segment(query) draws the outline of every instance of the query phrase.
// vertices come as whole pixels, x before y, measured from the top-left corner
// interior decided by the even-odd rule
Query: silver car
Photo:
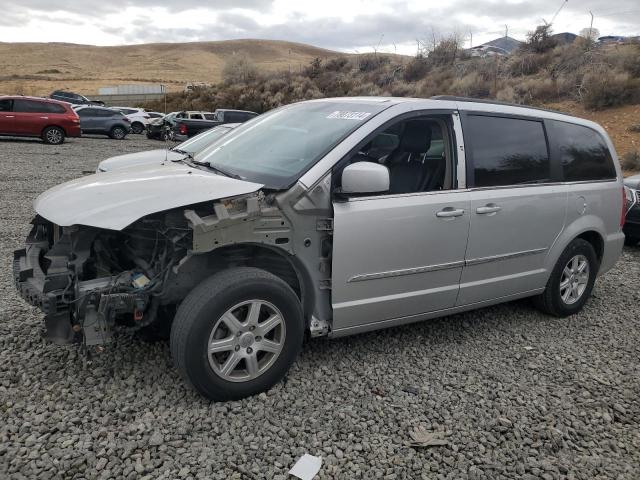
[[[183,378],[202,394],[214,400],[237,399],[266,390],[283,377],[301,349],[304,335],[336,337],[419,321],[530,296],[543,311],[560,317],[575,314],[587,303],[597,276],[612,268],[623,247],[624,189],[615,150],[604,130],[595,123],[551,111],[448,97],[435,99],[347,98],[314,100],[282,107],[238,126],[197,159],[136,167],[80,178],[46,191],[35,202],[36,215],[24,249],[15,252],[15,281],[24,298],[42,308],[48,338],[60,342],[77,341],[102,348],[120,327],[169,332],[172,357]]]

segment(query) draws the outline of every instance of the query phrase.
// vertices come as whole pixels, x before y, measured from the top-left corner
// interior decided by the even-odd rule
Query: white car
[[[187,157],[192,158],[198,155],[224,135],[240,124],[238,123],[229,123],[209,129],[170,149],[156,149],[115,156],[104,160],[97,166],[96,173],[100,173],[145,165],[159,165],[166,161],[178,161]]]
[[[140,134],[144,132],[146,128],[146,126],[152,118],[143,108],[121,107],[110,107],[113,109],[121,112],[130,120],[132,129],[132,133],[136,134]]]

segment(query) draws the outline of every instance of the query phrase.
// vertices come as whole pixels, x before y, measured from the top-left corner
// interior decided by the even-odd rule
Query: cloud
[[[338,0],[324,0],[320,3],[308,3],[297,0],[218,0],[211,2],[196,0],[169,1],[165,0],[59,0],[53,3],[48,0],[23,0],[5,5],[0,25],[34,30],[33,35],[55,42],[60,34],[54,24],[85,24],[103,34],[100,38],[119,43],[170,42],[248,38],[278,39],[307,43],[326,48],[343,50],[370,49],[381,41],[383,45],[403,44],[410,49],[417,39],[424,39],[434,30],[443,35],[453,32],[473,33],[474,40],[486,41],[501,35],[507,23],[510,34],[521,38],[544,20],[550,22],[560,5],[559,0],[454,0],[448,2],[429,0],[380,0],[376,1],[352,0],[344,4]],[[640,6],[637,0],[618,0],[614,3],[603,0],[567,2],[555,21],[554,31],[577,31],[589,24],[589,9],[595,13],[595,25],[602,33],[637,34],[640,21]],[[10,34],[3,38],[0,29],[0,40],[12,41]],[[77,43],[88,43],[91,39],[77,38]],[[46,33],[40,26],[46,23]],[[41,22],[36,28],[35,19]]]

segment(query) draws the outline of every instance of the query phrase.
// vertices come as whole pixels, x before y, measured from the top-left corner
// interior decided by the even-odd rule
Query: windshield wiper
[[[225,176],[236,179],[241,180],[244,178],[237,174],[226,171],[212,165],[208,162],[201,162],[200,164],[206,165],[209,168]]]

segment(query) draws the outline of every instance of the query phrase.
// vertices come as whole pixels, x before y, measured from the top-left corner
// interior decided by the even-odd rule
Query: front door
[[[347,161],[370,161],[387,166],[390,176],[389,191],[373,196],[334,199],[334,228],[332,270],[333,332],[373,328],[402,319],[454,307],[458,293],[460,276],[463,268],[470,221],[469,191],[457,190],[455,163],[456,142],[453,130],[454,118],[451,114],[423,114],[416,117],[392,122],[370,137],[355,157]]]

